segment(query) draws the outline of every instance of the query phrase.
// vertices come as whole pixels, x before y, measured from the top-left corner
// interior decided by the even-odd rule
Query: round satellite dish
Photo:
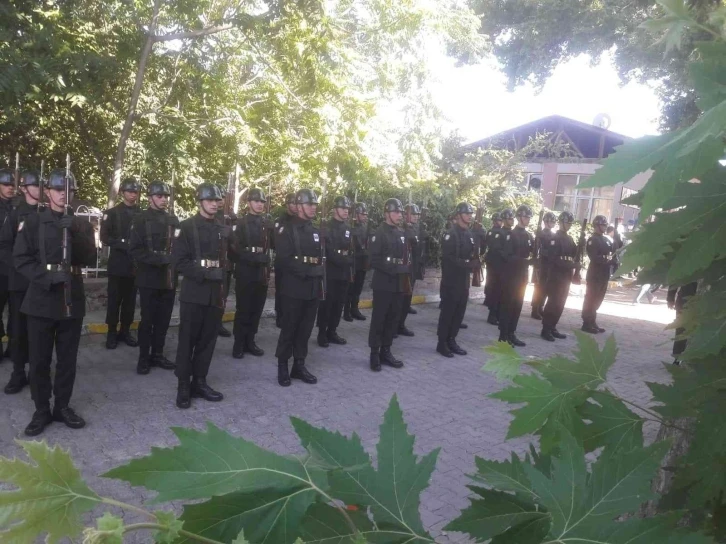
[[[604,113],[600,113],[595,116],[593,121],[593,125],[603,129],[608,129],[612,123],[611,118],[608,114]]]

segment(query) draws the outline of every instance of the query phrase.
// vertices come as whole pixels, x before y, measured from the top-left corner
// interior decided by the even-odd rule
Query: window
[[[595,215],[604,215],[610,221],[612,215],[614,191],[613,187],[601,187],[589,189],[577,189],[578,185],[590,177],[589,175],[571,174],[559,174],[557,188],[555,198],[554,209],[558,211],[570,211],[578,221],[587,219],[589,223]]]

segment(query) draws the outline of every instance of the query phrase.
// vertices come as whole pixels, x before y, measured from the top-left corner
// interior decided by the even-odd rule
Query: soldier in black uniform
[[[403,363],[392,354],[391,349],[395,327],[399,322],[403,304],[406,276],[411,273],[411,264],[404,264],[406,248],[404,231],[399,227],[402,221],[404,208],[400,200],[393,198],[387,200],[384,206],[384,223],[377,229],[372,237],[370,246],[371,266],[374,270],[372,282],[373,296],[373,312],[369,331],[370,367],[372,371],[381,371],[381,363],[395,368],[403,368]]]
[[[474,235],[470,228],[474,208],[468,203],[462,202],[457,205],[454,224],[444,236],[442,244],[442,276],[441,283],[442,287],[441,310],[439,317],[437,332],[438,340],[436,351],[446,357],[451,358],[454,354],[466,356],[467,352],[458,345],[456,338],[465,314],[469,296],[469,290],[471,283],[471,274],[473,270],[481,266],[480,260],[476,257]]]
[[[281,295],[283,268],[279,266],[276,257],[274,266],[275,280],[275,303],[276,325],[280,329],[282,326],[282,293]],[[275,220],[274,229],[276,232],[281,226],[285,226],[291,218],[297,217],[296,193],[288,193],[285,198],[285,211]],[[273,238],[273,248],[274,246],[274,236]]]
[[[28,342],[27,319],[26,315],[20,311],[21,306],[29,285],[28,279],[17,271],[12,264],[9,268],[8,284],[9,292],[9,327],[12,331],[11,356],[13,363],[13,370],[10,380],[3,390],[7,394],[15,394],[21,391],[28,383],[25,368],[28,361]],[[14,245],[20,223],[25,221],[30,214],[37,215],[40,196],[40,186],[41,180],[40,173],[36,171],[26,171],[21,174],[20,181],[20,188],[24,198],[6,219],[0,231],[0,258],[3,262],[12,263]]]
[[[27,315],[31,394],[36,410],[24,433],[29,436],[37,436],[53,421],[59,421],[74,429],[83,427],[86,423],[69,405],[75,380],[77,355],[85,309],[85,297],[81,267],[94,265],[97,260],[93,227],[89,222],[73,217],[72,213],[64,214],[68,202],[72,201],[76,185],[73,175],[69,178],[69,195],[65,190],[65,171],[57,170],[50,173],[47,185],[49,206],[40,213],[26,215],[25,221],[19,223],[17,237],[13,253],[15,267],[31,282],[20,310]],[[51,380],[51,365],[54,347],[57,361],[54,383]],[[67,235],[68,263],[63,263],[63,237]],[[70,308],[66,307],[65,287],[70,287]],[[51,391],[55,399],[53,412],[50,408]]]
[[[106,321],[108,328],[106,343],[106,349],[116,349],[119,340],[132,347],[139,345],[136,339],[130,332],[130,327],[134,319],[136,300],[135,271],[129,248],[131,227],[134,215],[139,212],[137,202],[140,186],[135,178],[127,178],[121,184],[119,193],[123,202],[104,212],[100,233],[101,242],[110,247],[108,263],[108,292]],[[121,327],[117,334],[117,328],[119,321],[119,311]]]
[[[537,320],[541,320],[547,294],[547,275],[550,269],[548,259],[550,242],[554,236],[553,229],[557,221],[553,212],[546,212],[543,217],[544,227],[541,231],[540,235],[535,237],[535,244],[540,248],[539,263],[537,263],[539,274],[538,281],[534,283],[533,295],[531,304],[532,308],[531,313],[531,317]]]
[[[234,335],[233,358],[242,359],[246,351],[255,356],[261,356],[265,353],[255,342],[255,338],[266,299],[268,288],[270,260],[269,250],[271,233],[269,220],[264,214],[267,200],[263,191],[258,188],[251,188],[247,194],[248,209],[246,214],[238,218],[233,228],[234,236],[236,282],[235,286],[236,300],[236,309],[234,321]]]
[[[0,225],[2,225],[13,209],[13,197],[15,196],[14,175],[14,171],[9,169],[0,169]],[[0,360],[4,357],[10,357],[10,345],[7,350],[3,351],[2,346],[2,339],[6,333],[10,336],[10,327],[6,330],[3,323],[2,317],[4,313],[5,307],[9,300],[9,291],[8,287],[9,277],[9,261],[2,261],[0,264]],[[9,340],[9,344],[13,342]]]
[[[501,247],[503,218],[499,212],[495,212],[492,216],[492,228],[488,230],[486,236],[487,252],[485,257],[486,269],[486,274],[484,291],[485,293],[484,305],[488,307],[489,311],[487,322],[493,325],[499,325],[499,319],[501,300],[502,278],[502,272],[503,264],[501,258],[501,252],[497,249]],[[512,210],[504,210],[511,214]]]
[[[224,310],[227,272],[225,263],[232,241],[230,228],[220,224],[216,219],[221,192],[216,185],[203,183],[197,189],[198,214],[182,222],[173,245],[172,256],[175,267],[182,276],[180,296],[180,321],[175,373],[178,379],[176,404],[178,408],[185,409],[190,407],[192,397],[217,402],[223,400],[223,395],[209,386],[206,380],[214,351]]]
[[[337,328],[340,322],[349,286],[353,278],[352,231],[347,221],[351,207],[351,200],[345,196],[339,196],[334,199],[332,220],[326,221],[325,235],[326,239],[327,275],[327,290],[325,300],[320,302],[317,317],[317,323],[318,331],[317,342],[319,346],[327,348],[330,343],[341,345],[347,344],[346,340],[337,334]]]
[[[129,250],[136,264],[136,285],[139,291],[141,317],[138,329],[139,356],[136,373],[143,375],[148,374],[152,365],[169,370],[175,369],[175,364],[164,356],[163,351],[173,308],[176,291],[177,275],[171,263],[171,249],[175,240],[174,235],[180,225],[178,219],[166,211],[169,203],[170,187],[162,181],[152,181],[147,188],[149,205],[145,211],[134,216]]]
[[[369,236],[369,226],[367,208],[365,203],[355,203],[355,221],[351,231],[354,247],[354,264],[355,270],[353,283],[349,287],[347,301],[344,311],[344,319],[347,321],[357,320],[364,321],[367,319],[360,311],[358,307],[360,298],[365,281],[366,273],[370,264],[370,260],[368,248]]]
[[[419,223],[421,212],[417,204],[412,203],[405,206],[404,227],[404,234],[406,242],[410,251],[411,259],[411,270],[410,277],[411,293],[404,294],[400,318],[395,336],[399,335],[409,337],[413,337],[415,333],[406,327],[406,319],[409,313],[413,314],[417,313],[415,309],[411,308],[411,304],[416,280],[423,279],[421,272],[422,249],[424,243],[419,234]]]
[[[316,384],[318,379],[305,368],[305,361],[308,351],[308,342],[314,325],[322,287],[323,269],[320,236],[319,230],[311,224],[317,213],[318,201],[317,195],[310,189],[301,189],[296,194],[297,215],[278,227],[275,234],[276,264],[283,269],[281,290],[282,300],[282,325],[275,354],[278,361],[278,384],[284,387],[290,386],[291,379],[298,379],[309,384]],[[289,372],[288,360],[292,355],[294,363]]]
[[[582,314],[583,324],[581,330],[590,333],[599,333],[606,331],[597,325],[597,312],[604,299],[608,285],[611,267],[615,262],[613,242],[604,234],[609,223],[605,216],[599,215],[593,219],[594,234],[588,239],[586,246],[587,254],[590,260],[586,276],[586,292],[584,297]]]
[[[532,216],[532,211],[526,204],[517,208],[516,214],[518,225],[512,229],[514,221],[511,217],[511,211],[501,212],[505,222],[502,232],[501,252],[504,264],[502,283],[502,296],[499,323],[500,336],[498,340],[508,342],[515,347],[527,345],[516,337],[516,331],[523,304],[527,284],[529,279],[528,270],[531,260],[534,243],[533,237],[526,229]]]
[[[541,334],[542,338],[551,342],[557,339],[563,339],[567,336],[559,332],[556,328],[565,306],[576,265],[575,260],[577,249],[576,243],[568,233],[574,220],[573,214],[566,211],[560,214],[559,221],[560,227],[541,248],[541,255],[544,256],[547,269],[546,275],[545,296],[547,300],[543,313],[543,326]]]

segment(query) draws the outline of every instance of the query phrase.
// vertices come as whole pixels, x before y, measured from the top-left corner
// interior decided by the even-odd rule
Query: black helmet
[[[414,215],[420,215],[421,213],[420,209],[417,204],[413,203],[412,203],[405,205],[405,211],[407,214]]]
[[[296,204],[296,194],[294,193],[288,193],[285,198],[285,204],[288,205],[292,205]]]
[[[6,168],[0,170],[0,184],[5,185],[14,185],[14,171]]]
[[[530,217],[530,219],[533,215],[532,209],[529,206],[525,205],[521,205],[517,208],[516,212],[516,216],[519,217]]]
[[[567,211],[564,211],[559,215],[559,219],[558,219],[560,223],[566,223],[571,224],[574,222],[574,218],[573,214]],[[554,214],[550,214],[553,216],[554,218]]]
[[[139,182],[135,178],[131,177],[123,180],[121,183],[119,191],[122,192],[140,192],[141,186]]]
[[[20,186],[39,186],[41,178],[39,171],[35,170],[29,170],[22,173],[20,177]]]
[[[475,211],[473,207],[469,203],[465,202],[461,202],[456,206],[455,213],[458,214],[473,214]]]
[[[500,212],[500,220],[505,221],[503,220],[513,219],[514,217],[514,212],[510,209],[508,208]]]
[[[196,201],[209,200],[222,200],[223,198],[220,188],[216,185],[209,183],[203,183],[197,187],[196,196]]]
[[[156,196],[163,195],[170,196],[171,192],[168,184],[162,181],[158,180],[153,180],[149,185],[147,189],[147,195],[149,196],[158,195]]]
[[[384,207],[384,212],[404,212],[404,207],[399,199],[394,198],[390,198],[385,202]]]
[[[258,188],[253,188],[248,191],[247,197],[247,201],[257,201],[261,202],[266,203],[267,201],[266,197],[262,189]]]
[[[318,204],[318,198],[316,194],[313,190],[309,189],[302,189],[296,192],[295,199],[295,203],[299,205],[300,204]]]
[[[603,225],[607,226],[609,224],[608,220],[605,216],[601,215],[597,215],[592,221],[593,225]]]
[[[553,222],[557,221],[557,218],[553,212],[546,212],[543,217],[544,222]],[[560,221],[562,218],[562,213],[560,216]]]
[[[367,206],[365,203],[361,202],[355,204],[355,213],[358,215],[366,215],[368,214],[367,210]]]
[[[494,212],[491,217],[492,222],[494,222],[501,221],[502,219],[500,215],[500,212]]]
[[[333,207],[336,208],[344,208],[348,209],[352,208],[352,204],[350,199],[346,196],[339,196],[334,199]]]
[[[50,189],[61,190],[65,190],[65,183],[66,171],[62,169],[58,169],[52,171],[46,181],[46,187]],[[77,190],[76,181],[74,175],[70,172],[69,179],[69,190]]]

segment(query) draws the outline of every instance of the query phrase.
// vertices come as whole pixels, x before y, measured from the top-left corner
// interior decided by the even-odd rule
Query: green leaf
[[[535,519],[521,523],[496,536],[491,540],[491,544],[539,544],[544,541],[548,533],[550,526],[550,520],[546,517]]]
[[[485,350],[490,356],[482,369],[491,373],[499,380],[508,380],[519,374],[521,364],[527,360],[517,352],[512,345],[507,342],[500,341],[485,347]]]
[[[182,530],[183,522],[176,518],[175,513],[168,511],[155,511],[154,514],[159,524],[164,526],[167,530],[160,530],[154,535],[155,542],[164,543],[173,543],[179,536],[179,532]]]
[[[236,538],[230,543],[232,544],[250,544],[248,540],[244,537],[244,531],[240,531],[240,532]]]
[[[524,462],[520,460],[516,454],[512,452],[510,461],[499,462],[476,457],[475,461],[477,469],[477,473],[472,476],[474,480],[483,482],[495,489],[514,492],[524,498],[528,498],[537,497],[533,493],[529,479],[523,467]]]
[[[351,471],[369,467],[371,463],[370,455],[366,453],[362,446],[360,438],[355,432],[350,439],[337,432],[333,432],[323,429],[314,427],[306,422],[295,417],[290,417],[294,429],[311,458],[307,466],[316,466],[322,469],[331,470],[337,469]]]
[[[106,511],[102,517],[97,518],[97,529],[88,528],[84,530],[84,543],[88,540],[93,543],[102,544],[123,544],[124,528],[124,523],[122,519]]]
[[[34,464],[15,459],[0,458],[0,481],[17,488],[9,491],[0,491],[0,541],[9,544],[24,544],[34,541],[39,534],[47,533],[46,542],[54,543],[65,537],[74,538],[80,534],[82,528],[81,515],[95,507],[101,499],[84,483],[79,471],[74,465],[68,452],[57,446],[49,448],[45,442],[35,442],[17,441]]]
[[[308,510],[303,521],[301,532],[301,538],[307,544],[357,544],[358,539],[344,517],[338,509],[328,504],[320,503],[315,503]],[[346,512],[364,539],[368,536],[372,538],[371,542],[378,542],[395,543],[404,542],[411,536],[394,532],[388,534],[384,531],[378,532],[364,510],[360,509],[350,509]]]
[[[688,68],[691,81],[698,95],[697,103],[702,112],[714,107],[726,100],[726,73],[723,68],[723,60],[726,56],[726,43],[713,41],[696,44],[700,57],[699,61],[689,63]]]
[[[597,402],[586,402],[577,409],[582,418],[591,421],[584,429],[584,446],[586,452],[593,451],[601,447],[606,446],[616,449],[630,450],[636,448],[643,448],[643,438],[642,429],[644,420],[628,409],[624,402],[606,393],[597,391],[591,394],[590,400]]]

